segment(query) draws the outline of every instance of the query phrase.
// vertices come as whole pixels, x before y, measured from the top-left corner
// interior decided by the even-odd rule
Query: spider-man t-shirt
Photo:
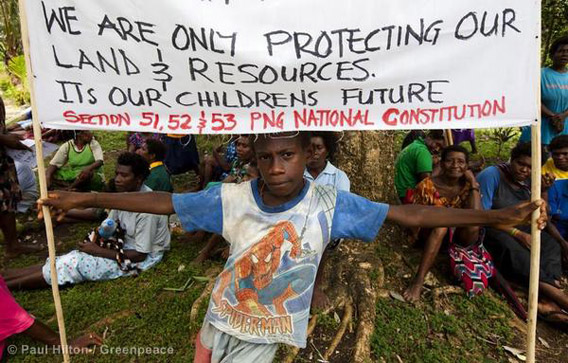
[[[205,319],[220,330],[242,340],[257,343],[284,343],[300,347],[306,347],[306,334],[313,288],[318,267],[323,251],[331,239],[349,238],[373,241],[386,217],[389,205],[373,202],[351,193],[339,191],[330,186],[317,185],[306,181],[303,190],[296,198],[280,206],[272,207],[263,204],[256,180],[239,184],[223,184],[198,193],[174,194],[172,203],[186,231],[205,230],[222,235],[230,244],[230,255],[222,272],[217,278]]]

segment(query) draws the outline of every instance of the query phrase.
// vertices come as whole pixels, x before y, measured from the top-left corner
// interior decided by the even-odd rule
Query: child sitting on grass
[[[222,235],[231,245],[230,255],[222,272],[217,279],[203,325],[196,341],[195,361],[272,362],[277,349],[277,342],[305,348],[310,305],[314,282],[322,254],[329,241],[339,238],[351,238],[373,241],[384,221],[415,227],[463,226],[489,224],[514,225],[527,221],[532,211],[541,206],[542,212],[538,227],[545,228],[546,214],[542,201],[524,203],[498,211],[457,210],[416,205],[390,205],[370,201],[362,197],[327,186],[317,185],[304,179],[303,174],[311,151],[309,133],[259,135],[253,145],[261,178],[239,184],[222,184],[201,192],[184,194],[154,193],[93,194],[85,193],[53,192],[39,203],[59,211],[94,206],[158,214],[169,214],[177,212],[185,230],[205,230]]]

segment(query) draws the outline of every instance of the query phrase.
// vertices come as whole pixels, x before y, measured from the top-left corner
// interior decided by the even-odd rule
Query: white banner
[[[38,113],[44,127],[66,129],[97,129],[171,133],[257,133],[299,129],[342,130],[456,128],[478,128],[526,125],[537,118],[538,56],[537,2],[525,0],[356,0],[169,0],[151,1],[81,0],[25,0]]]

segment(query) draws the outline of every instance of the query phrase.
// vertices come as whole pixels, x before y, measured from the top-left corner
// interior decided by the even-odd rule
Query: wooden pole
[[[445,129],[444,132],[445,133],[446,145],[453,145],[453,139],[452,130],[450,129]]]
[[[527,341],[526,340],[527,363],[535,363],[535,352],[536,338],[539,280],[541,241],[541,234],[536,222],[541,212],[537,210],[533,212],[531,220],[531,251],[530,268],[529,289],[528,304],[529,302]],[[532,183],[531,198],[534,201],[541,197],[541,111],[540,66],[541,28],[540,26],[541,16],[541,11],[540,0],[539,2],[537,18],[538,20],[537,54],[535,54],[539,67],[538,71],[539,77],[537,77],[538,83],[535,87],[536,91],[537,111],[537,117],[536,121],[531,127],[532,168],[531,183]]]
[[[38,173],[40,188],[40,194],[41,198],[47,198],[48,194],[47,189],[46,176],[43,153],[41,128],[35,100],[36,100],[33,78],[33,72],[30,54],[29,38],[28,27],[25,4],[25,0],[19,0],[19,10],[22,39],[26,63],[27,74],[29,85],[31,99],[32,109],[33,131],[35,143],[36,157],[38,168]],[[49,207],[43,206],[42,209],[46,232],[50,264],[50,271],[52,291],[55,307],[60,339],[60,343],[63,350],[64,363],[70,362],[63,312],[59,291],[56,266],[55,261],[56,255],[53,228]]]

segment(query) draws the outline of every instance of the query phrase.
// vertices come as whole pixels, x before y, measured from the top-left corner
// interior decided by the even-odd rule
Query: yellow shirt
[[[554,175],[555,176],[557,180],[568,179],[568,171],[564,171],[557,168],[556,167],[552,158],[549,158],[542,168],[542,174],[550,173]]]

